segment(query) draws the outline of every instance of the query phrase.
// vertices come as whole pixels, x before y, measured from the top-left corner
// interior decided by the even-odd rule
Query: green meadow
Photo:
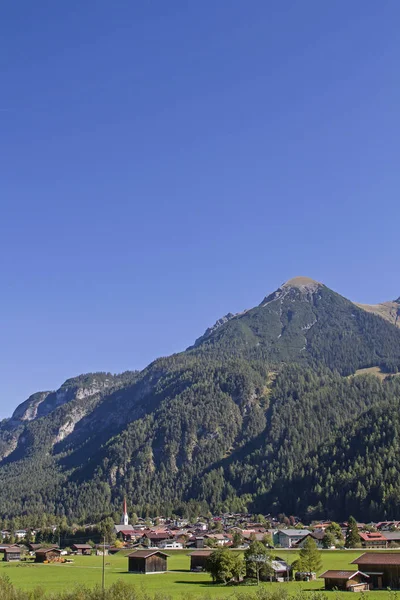
[[[170,595],[172,599],[201,598],[232,598],[238,590],[245,596],[255,591],[255,586],[222,586],[212,584],[209,575],[205,573],[190,573],[188,551],[168,551],[168,573],[163,574],[141,575],[127,573],[128,560],[125,555],[129,552],[121,552],[117,555],[106,557],[105,577],[107,586],[121,580],[134,586],[153,596],[159,591]],[[74,557],[74,564],[37,564],[28,561],[14,564],[0,563],[0,575],[6,575],[17,588],[28,590],[40,587],[46,592],[61,592],[85,585],[90,587],[101,584],[102,570],[102,557],[89,556],[87,557]],[[322,551],[323,569],[342,569],[355,568],[349,563],[363,552],[359,551],[336,551]],[[310,582],[268,583],[259,584],[267,588],[274,589],[281,587],[294,594],[301,589],[305,591],[323,590],[323,579]],[[276,550],[276,555],[292,563],[297,557],[297,552],[286,550]],[[368,592],[368,598],[379,598],[388,600],[390,592],[381,591],[377,592]],[[349,593],[328,592],[328,596],[335,598],[349,595]]]

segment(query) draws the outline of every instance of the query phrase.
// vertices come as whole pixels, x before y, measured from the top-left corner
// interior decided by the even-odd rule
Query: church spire
[[[125,525],[125,526],[129,525],[129,519],[127,511],[127,506],[126,497],[124,497],[123,506],[123,513],[121,519],[121,525]]]

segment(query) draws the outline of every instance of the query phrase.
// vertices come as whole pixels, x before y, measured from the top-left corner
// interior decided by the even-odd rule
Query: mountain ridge
[[[306,277],[295,277],[282,285],[255,307],[236,314],[229,313],[185,351],[155,360],[143,370],[113,375],[109,373],[92,373],[69,379],[56,391],[35,393],[16,408],[11,418],[0,423],[0,511],[3,517],[50,512],[81,521],[101,518],[115,509],[125,495],[137,512],[161,512],[223,510],[241,510],[264,506],[266,511],[294,506],[284,499],[284,487],[294,477],[301,488],[301,474],[322,442],[340,439],[340,431],[355,417],[360,418],[366,411],[397,404],[400,378],[387,377],[383,382],[371,374],[348,378],[362,368],[379,367],[387,374],[400,371],[400,330],[395,324],[370,311],[366,311],[321,283]],[[312,514],[308,505],[298,503],[301,514]],[[309,495],[311,502],[319,495]]]

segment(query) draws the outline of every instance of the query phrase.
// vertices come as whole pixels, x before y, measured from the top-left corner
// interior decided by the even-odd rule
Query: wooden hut
[[[369,589],[369,576],[361,571],[329,570],[319,576],[325,580],[325,589],[330,590],[335,589],[345,591],[351,591],[355,592],[366,591]]]
[[[3,560],[7,562],[18,561],[22,560],[21,559],[21,551],[20,547],[16,546],[11,546],[4,548],[4,556]]]
[[[142,574],[157,573],[162,573],[167,571],[167,561],[168,555],[158,550],[139,550],[128,555],[128,568],[129,572]]]
[[[71,548],[77,555],[81,555],[90,556],[92,551],[92,547],[88,544],[73,544]]]
[[[41,548],[36,551],[35,556],[35,562],[38,563],[42,563],[46,561],[50,562],[51,561],[59,558],[61,554],[61,550],[59,548],[53,547],[49,547],[51,548]]]
[[[353,560],[351,564],[356,564],[359,570],[361,570],[369,576],[370,589],[380,589],[388,587],[395,589],[400,589],[400,553],[390,553],[381,551],[379,552],[368,552]]]
[[[190,570],[195,571],[204,570],[205,568],[206,561],[211,554],[213,550],[196,550],[189,554],[190,558]]]

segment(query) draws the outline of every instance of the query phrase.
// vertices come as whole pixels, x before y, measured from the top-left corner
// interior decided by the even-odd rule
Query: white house
[[[280,529],[277,533],[278,543],[281,547],[290,548],[306,536],[310,534],[310,531],[305,529]]]

